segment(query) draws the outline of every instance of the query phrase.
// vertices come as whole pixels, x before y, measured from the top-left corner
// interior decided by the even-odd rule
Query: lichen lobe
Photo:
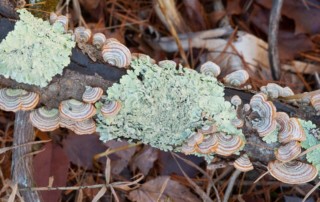
[[[36,18],[30,13],[24,9],[18,10],[20,16],[20,20],[16,22],[15,27],[0,44],[0,74],[8,78],[14,79],[17,82],[44,87],[49,83],[54,76],[63,72],[63,68],[70,63],[70,59],[71,51],[75,44],[70,34],[64,33],[63,27],[58,23],[51,26],[49,23],[40,19]]]

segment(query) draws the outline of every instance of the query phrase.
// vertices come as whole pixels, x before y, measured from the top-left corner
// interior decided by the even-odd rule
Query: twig
[[[229,199],[234,186],[235,182],[239,175],[240,175],[241,171],[240,171],[236,169],[233,173],[229,181],[229,183],[226,191],[224,197],[223,202],[228,202]]]
[[[278,34],[279,22],[281,15],[281,9],[283,4],[283,0],[273,0],[272,8],[269,23],[268,40],[269,48],[268,52],[270,65],[272,76],[274,80],[279,80],[280,78],[280,65],[278,49]]]

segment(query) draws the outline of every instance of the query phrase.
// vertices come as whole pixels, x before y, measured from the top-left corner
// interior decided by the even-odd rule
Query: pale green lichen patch
[[[231,121],[236,117],[236,112],[229,102],[224,100],[224,87],[215,78],[197,73],[196,71],[180,67],[176,69],[175,65],[169,63],[161,67],[151,63],[149,58],[133,60],[131,64],[133,70],[129,70],[126,75],[122,77],[119,84],[115,84],[107,90],[107,97],[103,98],[104,101],[120,101],[122,107],[119,113],[113,118],[106,119],[98,112],[97,127],[97,131],[100,132],[100,139],[103,141],[124,137],[133,140],[139,140],[145,143],[166,151],[178,148],[182,145],[193,131],[205,125],[217,124],[219,130],[232,135],[239,135],[243,136],[242,132],[233,126]],[[101,103],[97,103],[96,107],[101,109]]]
[[[310,121],[306,121],[299,119],[300,122],[303,128],[306,135],[306,140],[301,143],[302,148],[307,149],[316,145],[320,145],[320,141],[313,135],[312,136],[312,131],[315,131],[317,126]],[[320,147],[319,147],[314,150],[307,153],[306,155],[307,161],[313,164],[317,169],[320,176]]]
[[[64,33],[64,28],[60,23],[56,23],[52,26],[47,22],[35,17],[25,9],[18,10],[20,18],[16,23],[14,28],[0,44],[0,74],[7,78],[11,78],[19,82],[44,87],[51,81],[52,77],[63,72],[63,68],[70,63],[71,50],[75,45],[71,35]]]
[[[269,144],[277,142],[278,140],[279,127],[277,126],[275,130],[262,138],[263,141]]]

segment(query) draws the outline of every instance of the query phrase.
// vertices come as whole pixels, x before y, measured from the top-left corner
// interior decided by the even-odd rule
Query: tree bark
[[[12,161],[12,178],[13,182],[18,184],[19,188],[29,188],[33,186],[33,172],[32,155],[29,154],[32,152],[32,145],[28,145],[20,146],[14,149],[13,148]],[[34,141],[34,130],[32,125],[29,120],[30,111],[19,111],[15,113],[14,131],[13,146],[17,146]],[[29,190],[27,191],[21,191],[22,196],[26,202],[41,202],[38,192]]]

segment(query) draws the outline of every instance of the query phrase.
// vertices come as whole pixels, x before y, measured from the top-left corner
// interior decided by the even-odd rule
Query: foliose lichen
[[[16,22],[15,27],[0,44],[0,74],[7,78],[10,78],[22,83],[30,84],[44,87],[51,81],[52,77],[63,72],[63,68],[70,63],[70,59],[71,51],[75,44],[70,34],[65,33],[64,29],[61,23],[56,23],[50,26],[49,22],[36,18],[25,9],[22,9],[17,11],[20,15],[20,20]]]
[[[180,67],[178,68],[172,63],[167,63],[161,67],[150,62],[150,57],[142,59],[136,59],[132,61],[131,66],[133,70],[129,70],[126,75],[122,77],[119,84],[115,84],[107,90],[107,97],[103,97],[103,102],[112,101],[120,101],[122,106],[120,111],[114,118],[105,118],[98,112],[97,125],[97,131],[100,132],[100,140],[105,141],[122,137],[132,140],[139,140],[147,144],[165,151],[172,150],[179,151],[179,147],[183,144],[193,131],[206,125],[216,124],[219,130],[228,134],[243,136],[242,131],[233,126],[231,121],[236,117],[236,112],[231,103],[224,100],[224,87],[213,77],[200,74],[193,70]],[[95,107],[101,108],[102,103],[97,103]]]
[[[320,141],[312,135],[312,131],[314,131],[317,129],[316,125],[311,122],[312,121],[307,121],[299,119],[300,122],[303,128],[306,135],[306,140],[302,142],[301,143],[301,147],[305,149],[309,149],[309,148],[320,144]],[[313,164],[317,169],[320,176],[320,147],[317,148],[311,151],[306,154],[307,161]]]
[[[274,143],[278,141],[278,139],[279,127],[277,126],[275,130],[263,137],[262,140],[268,144]]]

